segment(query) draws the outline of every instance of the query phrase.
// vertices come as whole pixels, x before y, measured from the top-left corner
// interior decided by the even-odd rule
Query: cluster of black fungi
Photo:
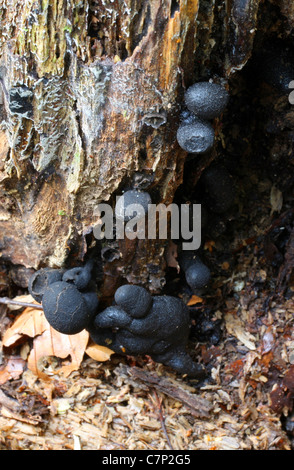
[[[190,331],[190,318],[188,309],[179,298],[168,296],[152,296],[145,288],[134,285],[123,285],[116,290],[113,305],[98,313],[99,299],[91,284],[91,272],[94,264],[91,260],[83,267],[72,268],[66,271],[48,268],[44,268],[36,272],[30,279],[29,292],[37,301],[42,303],[45,316],[51,326],[61,333],[69,335],[76,334],[84,329],[88,330],[93,341],[98,344],[107,346],[117,353],[131,355],[149,355],[156,361],[169,366],[178,372],[199,379],[205,375],[203,368],[192,360],[185,350]]]
[[[186,151],[191,154],[203,154],[208,152],[213,148],[215,136],[214,129],[210,122],[221,114],[225,109],[229,100],[229,95],[225,88],[216,83],[210,82],[198,82],[187,89],[184,99],[188,110],[182,114],[182,122],[177,132],[177,139],[180,146]]]
[[[140,355],[148,355],[155,361],[171,367],[178,372],[200,380],[205,374],[204,368],[192,360],[186,350],[191,325],[189,311],[181,299],[166,295],[151,296],[145,288],[134,285],[123,285],[116,290],[113,305],[99,312],[99,301],[92,278],[93,261],[89,260],[83,267],[72,268],[66,271],[58,269],[44,268],[36,272],[30,280],[29,293],[42,304],[45,316],[51,326],[61,333],[69,335],[77,334],[84,329],[88,330],[93,341],[98,344],[107,346],[117,353],[135,356]],[[228,103],[228,93],[222,86],[208,82],[200,82],[192,86],[186,91],[185,100],[188,111],[183,118],[177,134],[177,139],[180,146],[189,153],[200,154],[210,151],[214,143],[214,130],[209,121],[220,115]],[[210,270],[199,258],[195,252],[183,251],[179,257],[179,264],[185,275],[187,283],[194,293],[206,287],[210,279]],[[126,222],[134,215],[127,210],[132,204],[140,204],[143,218],[147,212],[152,197],[146,192],[131,188],[116,203],[116,217]],[[206,176],[208,189],[214,205],[219,203],[219,190],[218,185],[225,179],[213,170]]]

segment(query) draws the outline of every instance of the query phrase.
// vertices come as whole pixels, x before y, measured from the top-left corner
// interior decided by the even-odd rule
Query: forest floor
[[[56,450],[60,449],[155,450],[165,449],[186,450],[254,449],[258,450],[291,449],[291,432],[293,428],[291,417],[294,394],[294,305],[291,286],[283,295],[273,295],[279,278],[271,279],[272,271],[267,271],[268,261],[253,237],[234,251],[235,264],[229,275],[230,258],[225,261],[222,250],[221,263],[222,275],[214,279],[213,294],[201,300],[196,295],[184,300],[190,304],[194,325],[207,309],[213,312],[209,322],[218,326],[219,339],[196,341],[192,334],[189,352],[207,368],[208,377],[201,383],[177,375],[170,369],[147,358],[121,357],[117,355],[106,356],[99,361],[79,342],[72,346],[78,357],[69,349],[67,357],[43,358],[44,330],[39,331],[35,321],[21,321],[22,328],[15,326],[15,312],[1,305],[2,345],[0,379],[0,449]],[[216,257],[218,244],[206,243],[208,256]],[[33,367],[30,353],[39,348]],[[17,316],[23,319],[33,309],[27,309]],[[77,363],[70,369],[74,356]],[[34,313],[41,316],[40,309]]]
[[[292,414],[294,395],[294,319],[293,280],[290,275],[293,269],[293,220],[292,197],[281,205],[281,194],[264,178],[258,181],[253,174],[242,182],[253,197],[230,218],[234,230],[216,240],[205,238],[203,250],[205,260],[212,269],[212,281],[209,290],[200,297],[180,288],[178,294],[189,307],[193,324],[189,346],[190,354],[207,368],[207,378],[201,382],[177,375],[172,369],[153,362],[149,357],[138,358],[117,356],[98,346],[87,347],[88,337],[82,334],[66,343],[64,335],[56,336],[44,321],[42,310],[27,308],[17,311],[0,304],[1,343],[0,368],[0,449],[59,450],[63,449],[102,450],[224,450],[291,450],[294,433],[294,418]],[[178,281],[175,268],[169,268],[173,282]]]
[[[30,369],[18,367],[19,356],[9,355],[10,362],[16,365],[10,369],[12,378],[4,383],[0,390],[0,423],[1,449],[59,450],[64,449],[150,450],[171,449],[179,450],[262,449],[291,449],[291,443],[280,416],[288,414],[292,406],[294,387],[294,349],[293,330],[294,304],[292,300],[281,303],[275,302],[265,314],[262,298],[252,300],[246,288],[238,302],[230,298],[228,311],[224,315],[224,328],[222,341],[216,346],[200,345],[202,362],[210,368],[209,378],[200,385],[179,377],[169,369],[148,359],[137,362],[132,358],[122,358],[115,356],[105,362],[99,362],[89,357],[84,358],[78,369],[65,378],[60,374],[49,374],[51,381],[45,381],[39,378]]]

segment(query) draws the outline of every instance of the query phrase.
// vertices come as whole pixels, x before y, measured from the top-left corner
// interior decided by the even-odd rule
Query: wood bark
[[[94,224],[93,212],[100,202],[115,203],[115,196],[132,187],[146,187],[154,203],[171,203],[182,180],[187,154],[177,145],[176,136],[185,88],[198,80],[213,78],[226,86],[232,75],[246,64],[251,55],[257,24],[259,0],[206,1],[190,0],[1,0],[0,33],[1,128],[0,133],[0,247],[2,264],[17,267],[15,277],[23,279],[22,273],[44,266],[57,267],[82,262],[88,249]],[[105,262],[103,267],[104,281],[101,289],[105,296],[111,296],[116,286],[123,281],[143,284],[153,292],[159,292],[164,282],[166,240],[125,242],[116,247],[121,256],[112,262]],[[289,25],[293,24],[294,12],[285,2],[277,2],[278,8],[288,13]],[[209,160],[210,156],[199,158],[194,184]],[[12,99],[21,92],[25,96],[18,111],[13,108]],[[216,126],[217,145],[221,145],[221,127],[218,120]]]

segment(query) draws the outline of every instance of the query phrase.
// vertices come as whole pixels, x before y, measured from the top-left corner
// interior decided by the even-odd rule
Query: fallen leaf
[[[192,296],[189,301],[188,300],[187,306],[192,306],[203,302],[203,299],[202,298],[197,296],[198,295],[192,295]]]
[[[89,356],[93,359],[99,362],[104,362],[110,359],[111,355],[115,353],[110,349],[104,346],[102,346],[95,344],[90,344],[87,348],[85,352]]]
[[[22,358],[18,357],[11,357],[10,359],[9,357],[7,364],[3,367],[1,368],[0,373],[0,385],[2,385],[8,381],[8,380],[15,379],[19,378],[22,374],[26,363]]]
[[[73,371],[78,370],[83,359],[85,350],[87,346],[89,338],[89,333],[85,330],[75,335],[67,336],[56,331],[49,326],[41,335],[34,338],[33,347],[28,358],[28,367],[35,375],[48,381],[49,375],[63,374],[67,378]],[[72,360],[58,368],[49,366],[46,371],[46,358],[51,358],[49,357],[54,356],[65,360],[69,355]],[[45,358],[45,364],[43,361]]]
[[[83,358],[89,339],[89,333],[85,330],[78,334],[69,336],[62,334],[51,328],[44,315],[43,311],[31,308],[27,308],[19,316],[11,327],[5,333],[3,337],[3,346],[8,347],[13,346],[21,337],[28,336],[33,338],[33,347],[28,357],[28,368],[39,377],[45,380],[50,380],[50,375],[58,374],[62,374],[66,377],[72,372],[78,369]],[[42,359],[54,356],[58,358],[65,359],[70,356],[72,360],[58,368],[50,368],[46,371]]]
[[[16,320],[10,328],[8,328],[4,334],[2,342],[5,347],[9,347],[15,344],[18,340],[24,336],[28,336],[33,338],[38,335],[41,335],[49,325],[42,311],[40,310],[30,308],[26,308],[17,318]]]

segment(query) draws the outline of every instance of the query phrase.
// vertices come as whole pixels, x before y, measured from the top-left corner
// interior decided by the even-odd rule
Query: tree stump
[[[25,286],[28,275],[34,270],[44,266],[58,267],[82,262],[93,240],[92,234],[95,223],[94,210],[100,202],[108,202],[114,206],[116,197],[129,188],[143,187],[150,193],[153,203],[171,203],[182,181],[187,154],[179,146],[176,140],[185,89],[195,82],[212,78],[227,87],[233,74],[244,67],[250,57],[258,24],[259,0],[234,0],[230,3],[192,0],[91,0],[85,1],[37,0],[3,0],[0,16],[1,25],[0,36],[1,127],[0,140],[0,244],[3,269],[9,265],[20,285]],[[117,260],[104,262],[101,293],[110,298],[118,284],[126,281],[147,286],[152,293],[160,292],[165,279],[167,240],[124,241],[114,247],[120,252]],[[215,122],[216,148],[211,155],[198,158],[193,176],[193,185],[223,144],[220,118]],[[289,24],[293,23],[293,11],[282,0],[279,7],[288,14]]]

